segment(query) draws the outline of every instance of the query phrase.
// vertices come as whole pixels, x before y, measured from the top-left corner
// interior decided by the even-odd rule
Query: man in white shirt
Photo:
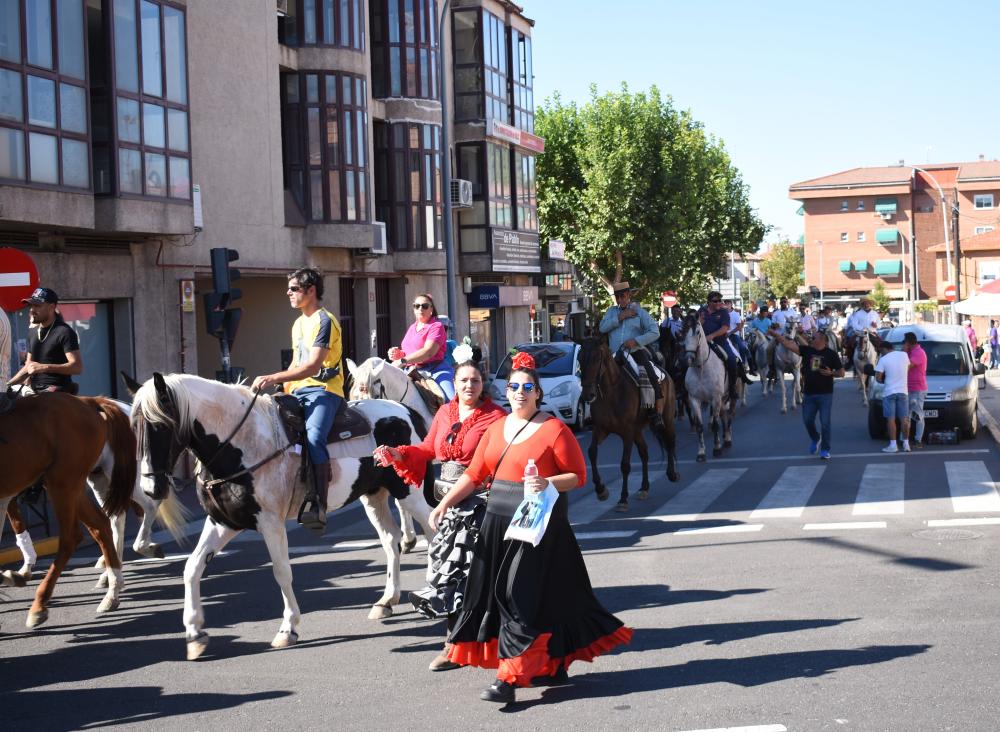
[[[750,355],[749,349],[742,335],[744,321],[741,314],[734,306],[732,301],[727,299],[724,302],[725,307],[729,310],[730,326],[728,335],[732,344],[735,346],[742,360],[748,366],[748,370],[751,374],[755,374],[755,365]]]
[[[853,363],[853,355],[857,341],[857,335],[866,330],[870,330],[874,336],[880,323],[879,315],[873,309],[873,303],[870,299],[862,298],[860,309],[856,310],[849,316],[845,332],[846,338],[845,343],[847,354],[847,360],[849,364]],[[873,344],[878,344],[877,335],[873,340]]]
[[[890,343],[884,342],[879,345],[880,357],[875,369],[876,379],[885,385],[882,397],[883,416],[886,418],[889,443],[881,452],[890,453],[898,453],[896,419],[900,420],[902,443],[902,450],[907,453],[911,450],[909,442],[908,373],[910,364],[908,355],[903,351],[895,351]]]
[[[773,312],[771,318],[773,323],[784,329],[789,318],[796,318],[797,314],[794,308],[790,307],[788,299],[783,296],[779,302],[779,308]]]
[[[799,321],[800,331],[805,334],[811,334],[817,329],[816,321],[805,303],[799,302],[799,313],[798,317]]]

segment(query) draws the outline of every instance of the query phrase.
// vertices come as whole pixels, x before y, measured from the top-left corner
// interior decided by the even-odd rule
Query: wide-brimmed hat
[[[861,298],[859,304],[862,306],[866,304],[868,304],[874,306],[874,302],[871,298],[863,297],[865,298]]]
[[[628,281],[622,281],[613,284],[612,288],[615,295],[616,295],[622,292],[631,291],[630,285]]]

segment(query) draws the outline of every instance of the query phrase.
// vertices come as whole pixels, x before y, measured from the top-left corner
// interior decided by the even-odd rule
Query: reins
[[[252,398],[243,416],[230,434],[219,446],[208,461],[203,465],[207,470],[226,446],[230,445],[231,441],[239,431],[245,423],[253,409],[255,403],[259,396],[261,390],[254,390]]]

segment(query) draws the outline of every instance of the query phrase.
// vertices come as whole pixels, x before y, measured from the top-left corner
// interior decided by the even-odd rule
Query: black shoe
[[[304,500],[298,515],[298,522],[318,534],[322,534],[326,527],[326,515],[327,511],[326,498],[332,473],[330,463],[324,463],[312,466],[312,491]]]
[[[509,704],[515,702],[515,686],[497,678],[494,683],[480,694],[480,699],[498,703]]]
[[[545,676],[535,677],[531,679],[532,686],[538,687],[547,686],[561,686],[569,683],[568,672],[564,666],[560,666],[554,674],[550,676]]]

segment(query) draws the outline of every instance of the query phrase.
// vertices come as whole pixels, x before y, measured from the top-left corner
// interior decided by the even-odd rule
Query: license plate
[[[937,418],[939,415],[938,410],[934,409],[924,409],[924,418]]]

